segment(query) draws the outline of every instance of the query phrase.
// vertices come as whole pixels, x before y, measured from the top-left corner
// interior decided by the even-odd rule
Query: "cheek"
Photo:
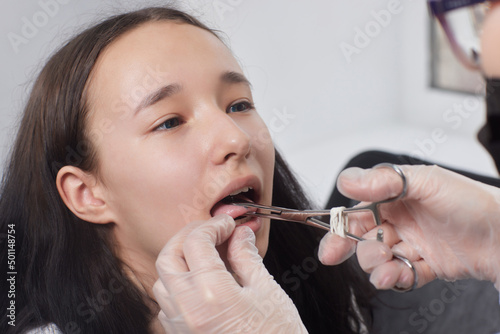
[[[246,131],[252,139],[252,146],[256,153],[257,158],[261,165],[264,170],[266,176],[271,176],[271,184],[274,167],[275,153],[274,148],[274,144],[270,134],[269,130],[263,121],[257,114],[250,126],[247,127]]]
[[[263,259],[265,255],[266,255],[269,243],[270,221],[268,220],[269,221],[265,222],[261,229],[256,236],[256,246],[259,254]]]
[[[180,150],[166,151],[164,146],[159,141],[158,145],[146,146],[137,145],[133,142],[111,141],[109,145],[104,146],[102,150],[102,175],[107,188],[107,200],[114,215],[116,223],[120,225],[122,233],[120,239],[129,246],[144,249],[153,256],[160,250],[169,239],[190,221],[201,218],[198,211],[192,210],[199,204],[193,200],[200,200],[195,195],[202,173],[200,167],[203,163],[198,161],[200,155]]]
[[[251,131],[252,143],[253,147],[262,155],[269,156],[271,151],[274,157],[274,144],[270,134],[269,130],[263,121],[259,118],[259,119],[255,121]]]
[[[275,158],[275,153],[274,144],[271,138],[270,132],[264,122],[260,118],[256,125],[252,138],[254,139],[252,143],[256,150],[256,154],[264,175],[264,191],[263,196],[265,197],[261,199],[261,204],[268,205],[272,205],[272,187],[274,174]],[[270,221],[266,220],[256,236],[256,246],[261,257],[264,257],[267,252],[269,241]]]
[[[178,142],[174,143],[166,143],[164,138],[160,135],[149,138],[137,138],[128,134],[115,131],[116,136],[109,136],[100,148],[99,153],[103,174],[103,178],[111,194],[129,203],[136,201],[149,203],[148,207],[156,205],[161,209],[167,203],[183,202],[184,198],[192,197],[192,192],[188,191],[197,183],[202,170],[201,166],[203,162],[195,150],[196,146],[191,143]]]

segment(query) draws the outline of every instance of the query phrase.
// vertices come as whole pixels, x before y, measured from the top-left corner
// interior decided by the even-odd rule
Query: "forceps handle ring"
[[[397,165],[389,163],[381,163],[379,164],[378,164],[373,167],[374,169],[381,168],[390,168],[394,170],[401,178],[403,186],[402,190],[399,195],[396,196],[382,201],[376,203],[382,204],[383,203],[395,201],[401,199],[405,196],[406,196],[408,189],[408,184],[407,179],[402,169]]]
[[[409,267],[412,271],[414,279],[412,286],[408,288],[393,287],[392,290],[396,291],[397,292],[408,292],[413,290],[417,288],[418,284],[418,275],[414,266],[411,262],[410,260],[405,257],[395,253],[393,253],[393,258],[396,258],[401,261],[405,263],[405,265]]]
[[[418,275],[415,268],[409,259],[403,256],[393,252],[393,258],[397,259],[401,261],[408,267],[412,270],[413,275],[414,279],[412,286],[408,288],[393,287],[392,290],[399,292],[408,292],[413,290],[417,288],[418,282]],[[330,229],[326,228],[326,224],[319,220],[315,218],[309,218],[307,222],[312,223],[307,225],[318,227],[324,229]],[[367,239],[360,237],[355,235],[345,231],[345,236],[356,241],[363,241]],[[379,229],[377,233],[377,241],[383,242],[383,230]]]
[[[374,168],[390,168],[394,170],[401,178],[403,186],[400,194],[394,197],[381,201],[372,203],[367,205],[366,208],[367,210],[372,211],[377,226],[381,224],[380,215],[378,208],[378,205],[381,204],[399,200],[406,196],[408,189],[408,184],[407,179],[402,169],[398,165],[387,163],[381,163],[374,166]],[[413,290],[417,288],[418,284],[418,275],[414,266],[409,259],[403,256],[393,252],[393,257],[401,261],[408,267],[412,270],[413,275],[414,279],[412,286],[408,288],[393,287],[392,290],[399,292],[408,292]],[[377,238],[379,241],[383,241],[383,230],[379,230],[377,234]]]
[[[398,165],[387,163],[381,163],[374,166],[375,169],[382,168],[390,168],[394,170],[401,178],[402,182],[402,191],[397,196],[384,200],[367,204],[363,206],[359,206],[350,208],[343,209],[346,214],[351,213],[364,211],[368,211],[372,212],[375,222],[377,226],[381,225],[381,220],[379,210],[379,205],[399,200],[406,196],[408,188],[407,178],[402,170]]]

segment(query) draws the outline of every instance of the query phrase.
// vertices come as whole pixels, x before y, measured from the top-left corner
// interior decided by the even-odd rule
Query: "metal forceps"
[[[326,223],[315,217],[330,216],[331,210],[301,210],[291,209],[273,206],[266,206],[249,202],[234,202],[231,204],[245,207],[251,209],[256,209],[256,211],[250,211],[244,214],[244,216],[250,216],[266,218],[282,221],[295,222],[330,231],[331,228],[330,224]],[[376,226],[381,225],[379,209],[379,205],[395,201],[401,199],[406,195],[408,187],[406,177],[401,169],[397,165],[384,163],[375,166],[374,168],[390,168],[397,172],[401,178],[403,186],[400,194],[394,197],[381,201],[370,203],[362,206],[347,208],[343,210],[343,215],[347,215],[351,213],[364,212],[368,211],[372,212]],[[402,292],[410,291],[417,287],[418,281],[417,273],[413,265],[407,258],[393,252],[393,257],[401,261],[412,270],[414,277],[414,283],[412,287],[408,289],[404,289],[396,287],[392,289]],[[356,241],[366,240],[345,230],[345,236]],[[377,234],[377,240],[383,241],[383,230],[380,229]]]

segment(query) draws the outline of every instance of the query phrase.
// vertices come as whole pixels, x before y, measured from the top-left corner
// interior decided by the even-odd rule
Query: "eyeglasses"
[[[481,58],[480,45],[480,38],[482,23],[492,1],[476,0],[427,0],[431,14],[437,18],[441,25],[450,43],[451,49],[462,64],[470,69],[476,70],[480,69]]]

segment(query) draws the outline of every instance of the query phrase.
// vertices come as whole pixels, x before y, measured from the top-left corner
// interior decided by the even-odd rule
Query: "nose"
[[[213,164],[222,164],[231,160],[239,160],[245,158],[249,155],[251,148],[251,138],[247,132],[235,121],[233,117],[219,110],[209,123],[210,131],[209,157]]]

